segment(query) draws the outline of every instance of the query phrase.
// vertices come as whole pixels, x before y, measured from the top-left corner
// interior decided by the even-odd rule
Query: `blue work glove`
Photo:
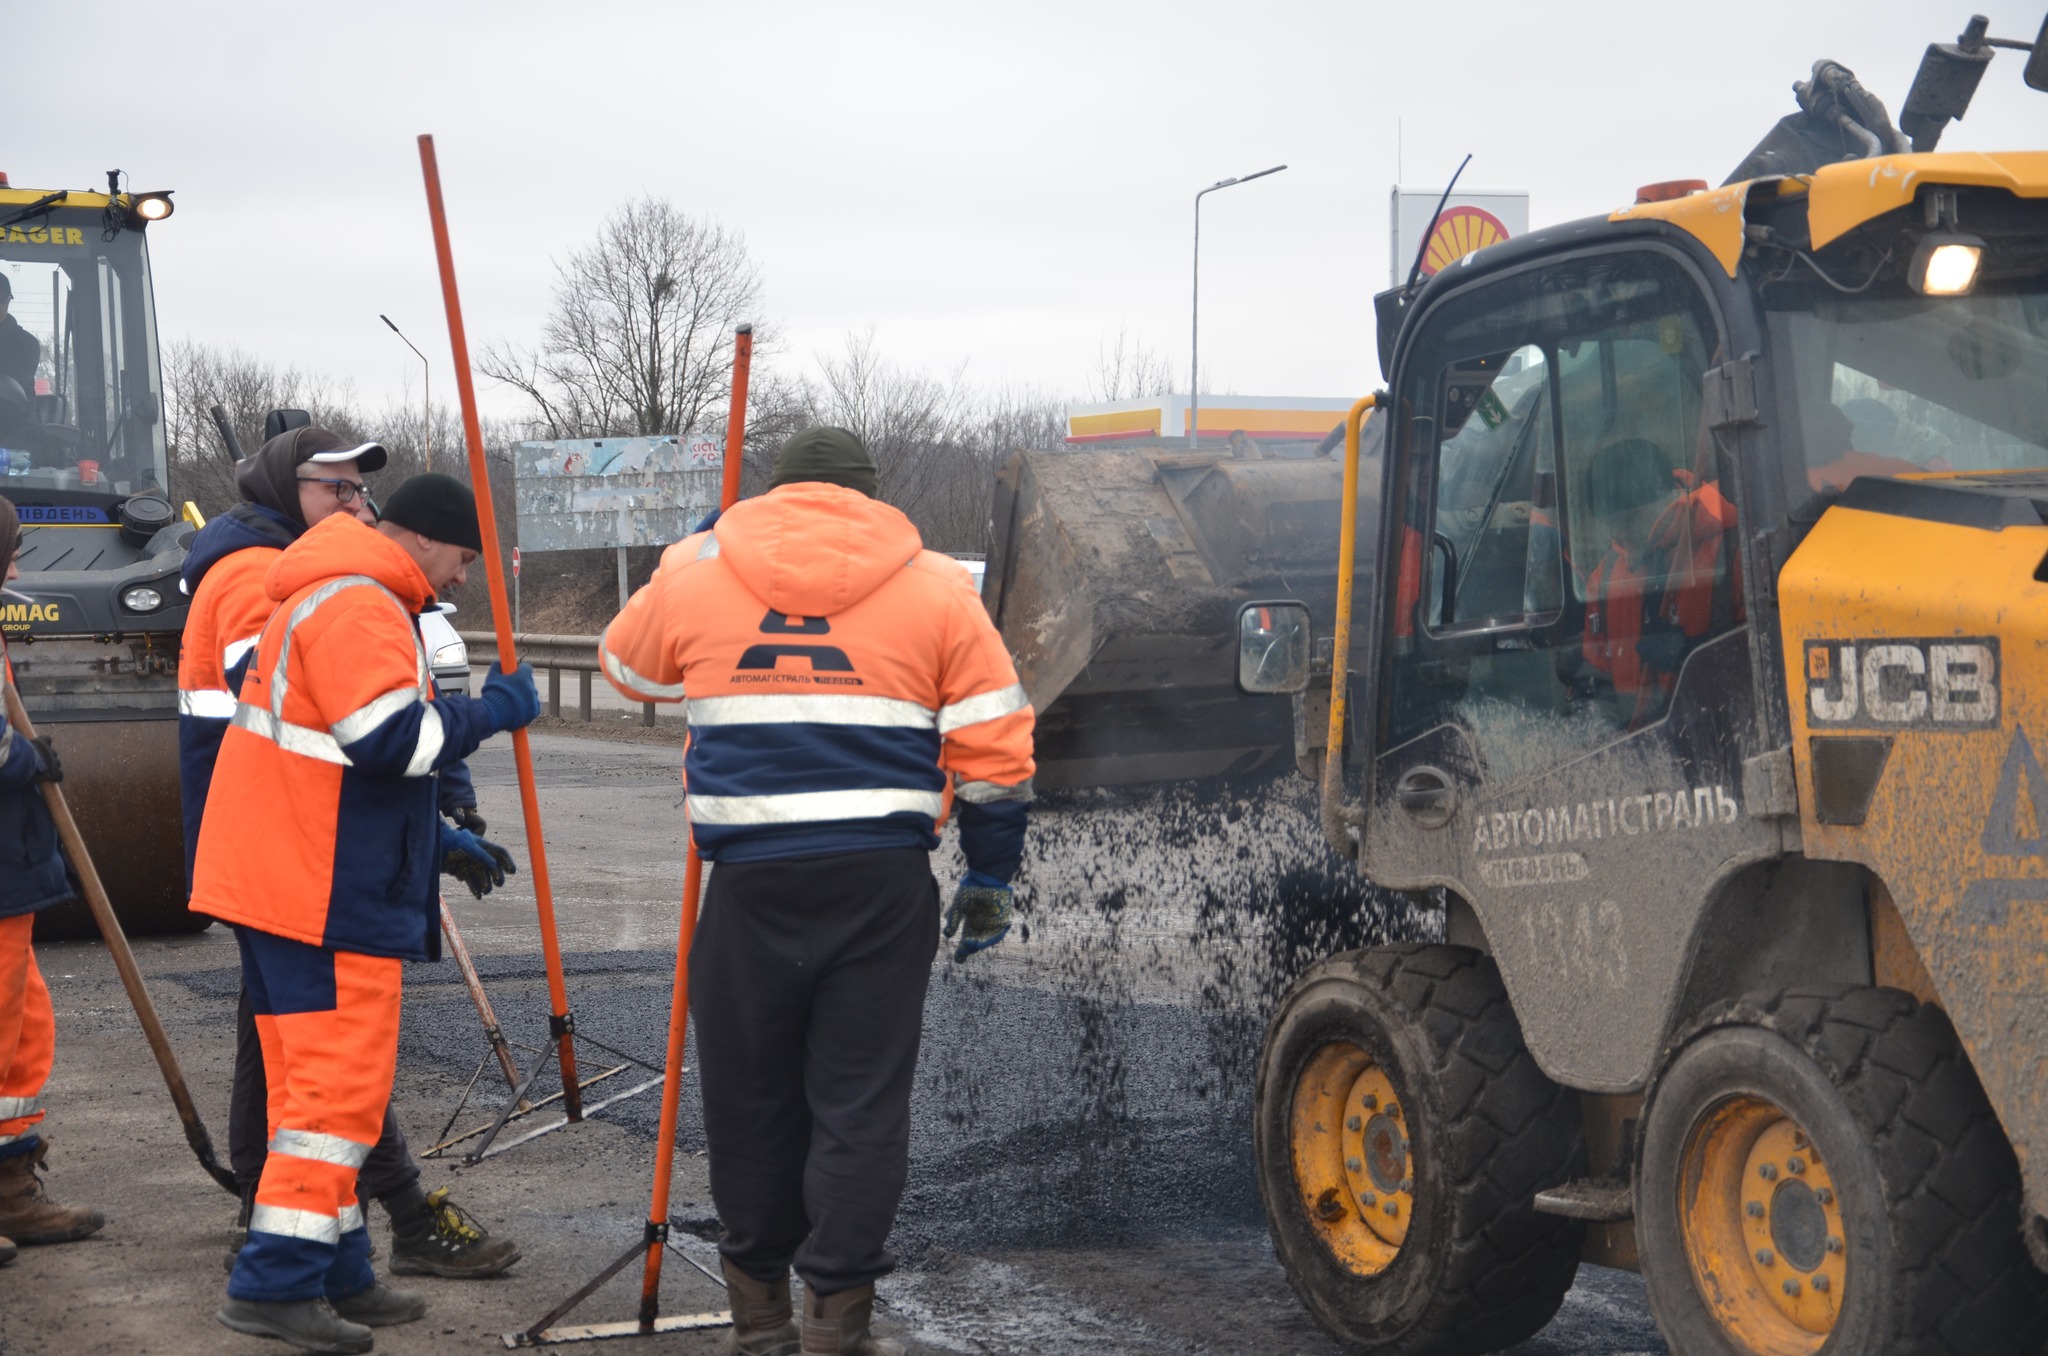
[[[489,710],[496,730],[501,732],[519,729],[528,725],[540,715],[541,705],[531,665],[522,663],[510,674],[503,672],[499,664],[494,663],[488,671],[482,686],[481,699]]]
[[[952,903],[945,914],[943,936],[951,939],[958,931],[960,938],[952,959],[959,962],[1002,941],[1011,926],[1013,894],[1007,882],[970,869],[961,880]]]
[[[442,829],[443,873],[454,877],[468,887],[479,900],[494,887],[503,884],[507,875],[516,873],[515,861],[506,850],[468,830],[444,825]]]

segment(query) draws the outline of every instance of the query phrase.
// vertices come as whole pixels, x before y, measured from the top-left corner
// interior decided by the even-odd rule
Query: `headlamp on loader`
[[[1985,242],[1974,236],[1953,232],[1934,232],[1923,236],[1916,248],[1909,267],[1908,280],[1914,290],[1926,296],[1960,296],[1971,292],[1977,278]]]
[[[170,190],[136,195],[131,198],[130,213],[133,220],[140,225],[167,219],[175,210]]]

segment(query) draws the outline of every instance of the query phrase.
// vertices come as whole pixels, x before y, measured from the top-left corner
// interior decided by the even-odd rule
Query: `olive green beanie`
[[[829,483],[856,490],[873,499],[877,491],[877,470],[873,459],[858,437],[846,429],[830,426],[820,426],[804,430],[791,437],[779,451],[769,489],[796,482],[811,481]]]

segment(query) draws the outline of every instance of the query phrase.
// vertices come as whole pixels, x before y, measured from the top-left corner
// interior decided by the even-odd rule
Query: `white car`
[[[440,691],[470,695],[470,670],[466,646],[456,631],[450,618],[456,610],[455,605],[443,602],[420,617],[420,631],[435,682]]]

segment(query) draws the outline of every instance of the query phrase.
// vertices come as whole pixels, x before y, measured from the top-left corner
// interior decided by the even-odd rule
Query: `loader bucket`
[[[1246,458],[1152,446],[1017,453],[998,473],[984,601],[1009,647],[1037,716],[1038,783],[1049,788],[1165,781],[1294,765],[1297,755],[1292,699],[1284,695],[1246,695],[1235,684],[1237,610],[1245,602],[1291,598],[1308,604],[1319,634],[1327,636],[1334,613],[1342,466],[1331,457]],[[1377,473],[1361,479],[1376,504]],[[1377,513],[1362,505],[1361,523],[1377,524]],[[1370,540],[1361,540],[1360,559],[1372,559]]]

